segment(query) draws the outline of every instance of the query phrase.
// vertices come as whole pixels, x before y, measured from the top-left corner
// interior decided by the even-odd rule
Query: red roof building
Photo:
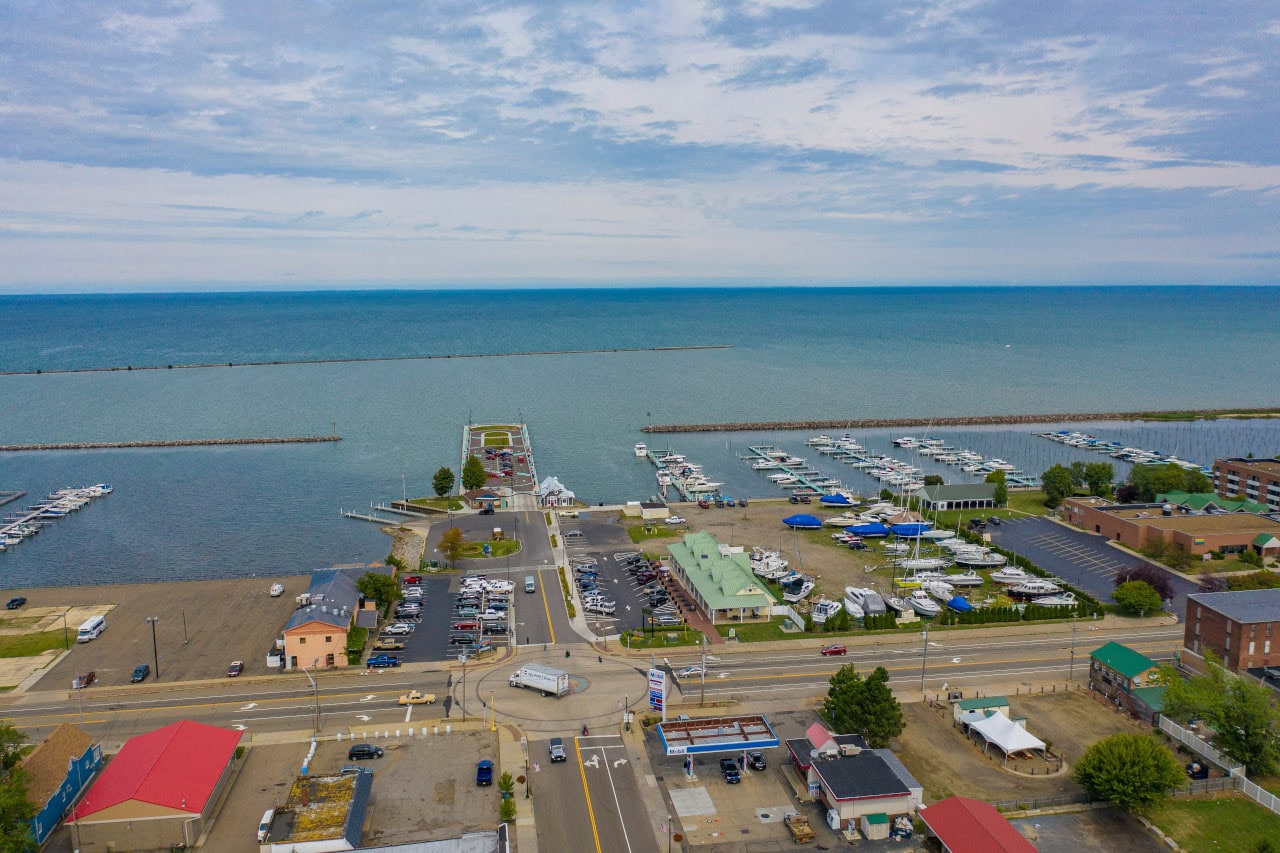
[[[944,851],[951,853],[1036,853],[1035,847],[1028,841],[990,804],[962,797],[953,796],[919,811],[918,815],[926,825],[928,834],[938,839]]]
[[[79,849],[86,851],[166,849],[175,844],[192,845],[199,836],[229,776],[242,733],[190,721],[180,721],[128,740],[95,781],[74,811],[80,834]]]

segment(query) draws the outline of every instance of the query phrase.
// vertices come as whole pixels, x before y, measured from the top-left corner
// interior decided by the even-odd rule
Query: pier
[[[792,479],[790,482],[771,481],[783,489],[796,494],[822,495],[827,493],[829,489],[838,488],[841,484],[832,482],[820,471],[807,467],[806,460],[791,456],[786,452],[772,445],[757,445],[748,447],[751,453],[740,458],[752,463],[753,469],[773,474],[783,474]],[[769,463],[758,468],[763,463]]]
[[[179,440],[157,440],[102,442],[48,443],[46,444],[12,444],[0,445],[0,452],[90,450],[140,448],[164,448],[206,446],[268,444],[289,444],[335,442],[343,440],[337,435],[321,436],[203,439]]]
[[[112,489],[108,484],[99,484],[91,487],[64,488],[50,495],[46,500],[31,506],[19,513],[5,517],[0,524],[0,552],[21,543],[24,539],[37,534],[52,521],[63,517],[82,508],[95,499],[111,493]],[[10,500],[22,496],[25,492],[5,493],[14,495]]]
[[[459,470],[463,468],[468,458],[473,455],[483,463],[487,474],[485,487],[501,497],[496,509],[514,509],[518,511],[536,511],[540,509],[536,468],[527,424],[469,424],[464,425]],[[457,488],[460,497],[464,492],[460,477]]]
[[[25,491],[0,491],[0,506],[2,506],[19,499],[27,494]]]
[[[341,517],[359,520],[372,522],[384,525],[394,525],[398,523],[396,520],[383,518],[368,514],[364,514],[349,510],[340,510]]]

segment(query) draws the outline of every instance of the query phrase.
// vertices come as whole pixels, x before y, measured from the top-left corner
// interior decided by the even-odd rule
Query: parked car
[[[423,578],[420,576],[414,575],[410,575],[403,578],[402,583],[406,585],[418,584],[422,582]]]
[[[374,668],[380,668],[397,667],[401,665],[398,657],[385,654],[380,654],[369,657],[367,661],[368,666]]]
[[[685,524],[686,520],[680,516],[676,515],[674,516],[670,516],[664,520],[667,525],[678,525]]]
[[[990,516],[987,520],[991,525],[998,526],[1001,524],[1001,519],[996,516]]]
[[[800,504],[800,498],[795,495],[791,495],[789,498],[789,502],[792,504]]]
[[[402,650],[407,646],[404,641],[393,638],[380,638],[373,643],[373,650],[387,651]]]
[[[550,738],[549,745],[550,762],[565,762],[567,758],[563,743],[563,739],[559,737]]]
[[[826,646],[821,649],[821,654],[824,656],[843,656],[847,654],[847,649],[845,645],[841,644],[832,644]]]
[[[493,782],[493,770],[494,766],[491,760],[484,759],[478,762],[476,773],[476,784],[479,786],[490,786]]]
[[[739,506],[743,508],[747,508],[749,504],[748,505],[748,500],[744,498],[739,500]]]
[[[233,662],[228,666],[227,673],[227,677],[238,677],[244,670],[244,662],[238,660]]]
[[[7,601],[6,609],[13,610],[23,607],[27,602],[27,598],[22,596],[16,596]]]
[[[348,760],[353,761],[360,760],[381,758],[384,753],[383,748],[370,744],[355,744],[350,747],[348,751]]]
[[[451,626],[452,630],[465,631],[477,630],[481,627],[479,621],[474,619],[461,619],[452,622]]]
[[[78,674],[73,680],[73,689],[82,689],[91,685],[97,681],[96,671],[88,671]]]
[[[762,752],[758,751],[751,751],[746,753],[746,766],[755,771],[762,771],[766,769],[766,761]]]
[[[145,680],[150,675],[150,666],[144,663],[135,667],[130,678],[131,683],[139,683]]]
[[[735,784],[741,781],[739,770],[735,761],[731,758],[721,758],[719,764],[720,770],[726,783],[731,784]]]
[[[808,494],[799,496],[800,504],[811,504],[811,498]]]
[[[411,634],[414,629],[411,625],[401,622],[396,622],[384,628],[382,633],[386,635],[404,635]]]
[[[699,508],[706,509],[710,507],[710,502],[706,498],[702,498],[698,500],[697,504]]]

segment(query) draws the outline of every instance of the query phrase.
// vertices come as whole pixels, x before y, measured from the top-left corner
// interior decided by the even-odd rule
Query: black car
[[[987,519],[990,524],[998,527],[1001,523],[1001,519],[996,516],[992,516]]]
[[[352,761],[368,759],[374,759],[381,758],[385,751],[380,747],[370,744],[356,744],[351,746],[348,752],[348,759]]]
[[[484,625],[483,632],[485,634],[499,634],[504,635],[508,633],[508,627],[506,623],[500,622],[489,622]]]
[[[735,761],[731,758],[721,758],[719,764],[719,768],[726,783],[731,784],[735,784],[741,781],[739,770]]]
[[[751,751],[746,754],[746,766],[755,771],[762,771],[766,769],[766,762],[763,753],[758,751]]]
[[[150,666],[144,663],[135,667],[130,678],[131,683],[138,683],[143,681],[150,675]]]
[[[792,504],[799,504],[800,500],[798,496],[792,494],[789,498],[789,502]]]
[[[22,596],[16,596],[9,600],[6,605],[6,609],[12,610],[19,609],[27,603],[27,598]]]

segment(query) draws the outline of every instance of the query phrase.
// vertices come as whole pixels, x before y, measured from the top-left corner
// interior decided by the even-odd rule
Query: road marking
[[[598,770],[600,766],[599,761],[600,755],[593,755],[592,758],[582,762],[583,766],[588,766]]]
[[[412,704],[406,707],[406,712],[404,720],[406,723],[410,721],[413,708]]]
[[[376,698],[376,694],[368,694],[359,700],[362,702],[367,702],[371,701]]]
[[[550,644],[556,644],[553,624],[546,595],[546,586],[545,579],[539,577],[539,587],[548,623],[548,627],[551,637]],[[559,579],[557,577],[557,584]]]
[[[575,738],[575,751],[577,755],[584,795],[588,809],[589,816],[596,853],[603,853],[600,842],[596,819],[595,817],[581,754],[581,748],[577,738]]]
[[[615,768],[628,763],[627,759],[623,758],[620,758],[611,763],[614,768]]]
[[[362,714],[358,714],[360,715],[356,715],[356,718],[363,722],[368,722],[371,718],[370,716]]]
[[[232,728],[238,731],[242,732],[246,730],[247,726],[238,723],[232,725]]]
[[[251,702],[242,706],[239,710],[242,711],[248,711],[254,709],[259,704],[255,702]]]
[[[612,771],[606,762],[605,768],[609,779],[611,791],[615,802],[615,807],[619,825],[621,828],[628,853],[631,853],[631,847],[629,839],[629,835],[618,797],[617,789],[612,776]],[[626,759],[620,759],[624,764]],[[614,767],[618,766],[615,762]]]

